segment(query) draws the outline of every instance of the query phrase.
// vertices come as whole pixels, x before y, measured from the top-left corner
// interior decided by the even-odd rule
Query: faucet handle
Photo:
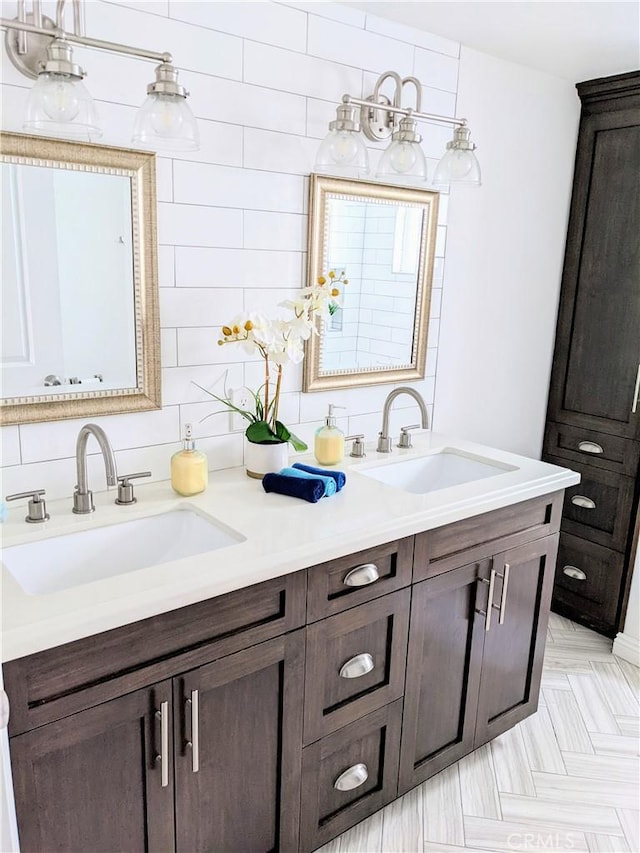
[[[399,448],[411,448],[412,446],[411,436],[409,433],[410,430],[420,429],[421,424],[415,424],[401,427],[401,432],[397,446]]]
[[[345,441],[353,441],[350,457],[361,458],[366,455],[365,450],[364,438],[365,438],[364,434],[360,434],[356,435],[345,436]]]
[[[25,521],[29,523],[39,523],[49,520],[50,516],[46,511],[46,502],[40,498],[45,494],[45,489],[24,492],[6,496],[6,500],[10,501],[29,498],[28,511]]]
[[[151,476],[151,471],[142,472],[118,476],[118,495],[115,503],[119,505],[130,505],[138,501],[133,492],[133,485],[129,482],[134,479],[145,478]]]

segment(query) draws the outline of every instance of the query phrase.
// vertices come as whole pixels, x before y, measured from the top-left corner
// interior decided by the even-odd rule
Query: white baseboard
[[[618,633],[613,643],[613,654],[639,667],[640,667],[640,642],[636,639],[627,634],[622,633]]]

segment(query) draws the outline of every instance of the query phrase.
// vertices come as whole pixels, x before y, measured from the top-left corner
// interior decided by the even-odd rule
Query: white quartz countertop
[[[273,578],[357,551],[555,491],[579,483],[579,475],[571,470],[427,431],[414,436],[414,448],[381,455],[367,445],[367,456],[360,461],[347,457],[338,468],[347,473],[347,485],[340,493],[314,504],[276,494],[265,494],[260,481],[249,479],[240,467],[212,473],[206,493],[182,499],[172,491],[169,481],[135,486],[138,502],[130,508],[114,505],[115,491],[95,493],[96,512],[86,517],[72,514],[71,485],[69,499],[48,502],[51,520],[32,526],[24,522],[25,506],[13,508],[2,528],[3,548],[152,515],[187,505],[236,531],[244,540],[221,549],[41,595],[26,594],[6,567],[2,565],[2,661],[7,661]],[[447,447],[460,453],[484,458],[514,468],[492,477],[423,494],[412,494],[362,475],[368,468],[435,453]],[[310,456],[298,460],[315,464]]]

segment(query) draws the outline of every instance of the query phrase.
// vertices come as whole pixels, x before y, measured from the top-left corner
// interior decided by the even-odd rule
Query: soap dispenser
[[[340,463],[344,457],[344,450],[345,440],[344,433],[336,426],[336,418],[333,413],[335,409],[343,409],[346,407],[330,404],[327,416],[325,420],[325,424],[315,432],[314,453],[316,460],[323,465],[332,465]]]
[[[185,424],[184,448],[171,456],[171,484],[174,491],[183,496],[191,496],[203,492],[208,486],[208,461],[206,455],[195,448],[195,442],[192,436],[192,424]]]

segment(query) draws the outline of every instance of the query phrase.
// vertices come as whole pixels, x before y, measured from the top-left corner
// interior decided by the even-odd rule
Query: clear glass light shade
[[[318,151],[315,167],[316,172],[356,177],[369,174],[369,163],[367,149],[361,137],[357,131],[337,130],[331,130],[323,140]]]
[[[137,113],[133,134],[133,142],[146,144],[157,150],[178,150],[182,151],[199,149],[199,133],[196,120],[185,98],[174,94],[155,93],[149,95]]]
[[[25,120],[22,127],[27,131],[55,136],[62,136],[89,141],[103,136],[94,102],[81,79],[70,75],[43,71],[38,77],[28,96]]]
[[[436,168],[433,179],[433,183],[439,185],[454,184],[479,186],[481,182],[481,173],[478,161],[473,151],[469,150],[450,148],[444,154]]]
[[[397,183],[418,184],[425,182],[427,177],[427,166],[425,157],[419,142],[393,140],[384,152],[381,158],[376,175],[378,179],[389,180]]]

